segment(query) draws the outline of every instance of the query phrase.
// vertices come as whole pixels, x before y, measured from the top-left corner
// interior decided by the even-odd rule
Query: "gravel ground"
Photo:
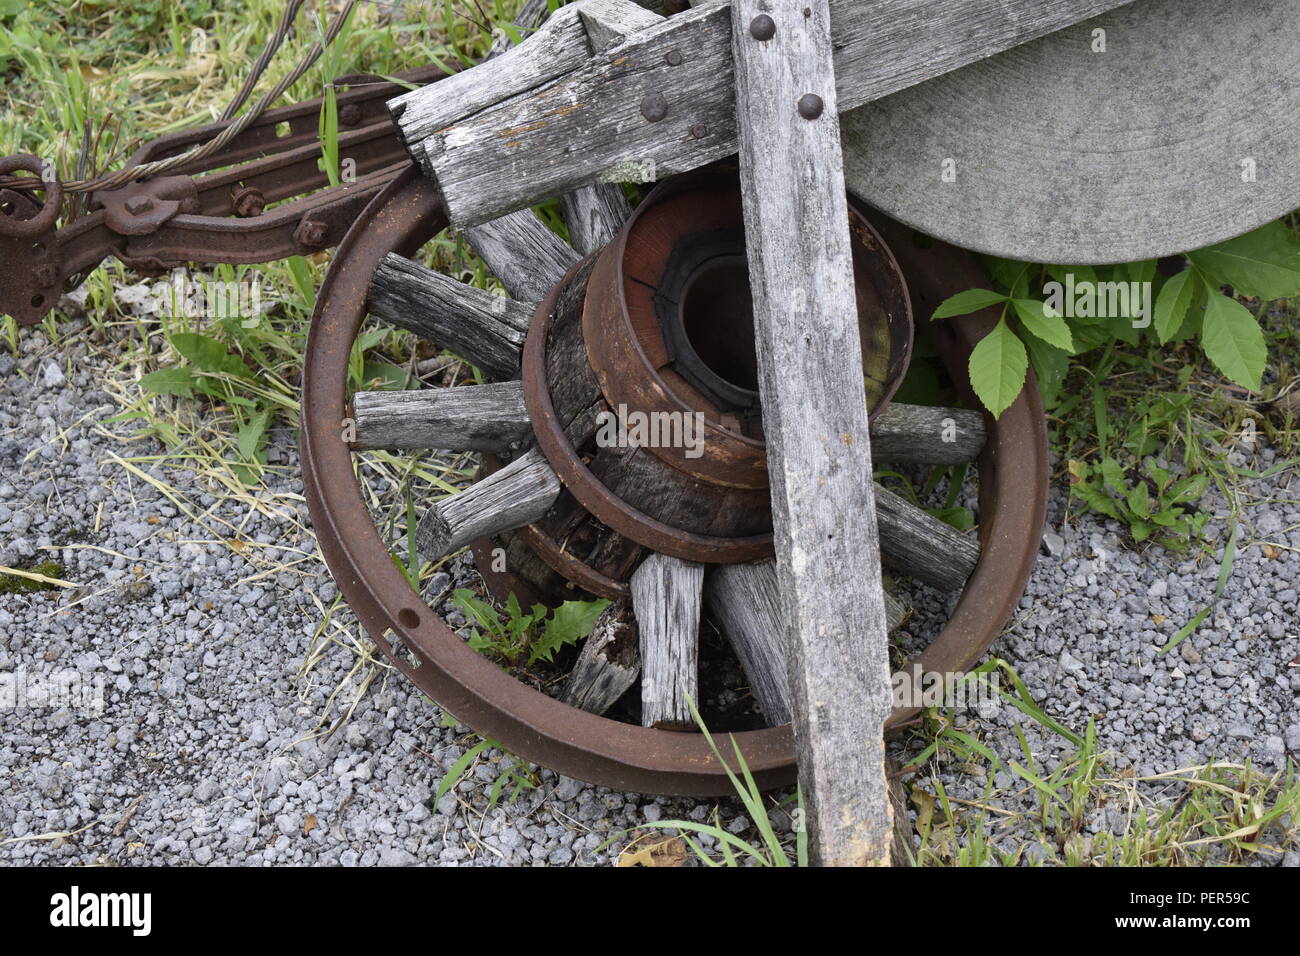
[[[433,796],[444,773],[476,739],[465,727],[444,727],[441,712],[389,670],[358,658],[359,635],[344,610],[331,617],[325,644],[313,640],[336,593],[308,529],[292,432],[273,434],[269,489],[233,497],[179,461],[150,462],[162,449],[150,440],[123,443],[136,426],[104,421],[121,411],[104,389],[112,365],[74,324],[56,348],[28,329],[19,361],[0,354],[0,566],[57,560],[77,588],[0,597],[0,675],[22,675],[32,699],[0,710],[0,859],[7,863],[457,865],[609,863],[622,830],[666,817],[707,818],[717,804],[612,792],[542,771],[538,788],[489,810],[488,791],[509,758],[494,756],[434,806]],[[1121,544],[1116,527],[1084,517],[1060,529],[1064,494],[1054,487],[1050,522],[1063,538],[1061,554],[1041,558],[1017,620],[993,651],[1013,664],[1048,711],[1077,729],[1095,714],[1101,746],[1143,775],[1217,759],[1252,761],[1274,770],[1300,751],[1300,624],[1300,478],[1293,469],[1251,484],[1235,572],[1209,620],[1176,651],[1160,658],[1155,650],[1214,595],[1218,556],[1194,562],[1155,548],[1138,554]],[[62,675],[104,688],[102,713],[77,701],[42,701],[37,678]],[[1019,754],[1012,709],[963,718],[1001,755]],[[1049,767],[1064,742],[1021,718],[1029,743]],[[940,773],[953,792],[985,793],[982,769]],[[720,804],[722,825],[742,835],[751,829],[735,801]],[[177,490],[180,504],[163,495],[145,474]],[[1252,467],[1270,466],[1274,453],[1261,445]],[[1294,846],[1280,860],[1299,863]]]

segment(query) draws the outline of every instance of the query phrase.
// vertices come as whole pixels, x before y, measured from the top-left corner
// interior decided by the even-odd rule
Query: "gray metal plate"
[[[1249,231],[1300,206],[1300,0],[1142,0],[1126,7],[851,111],[842,117],[847,184],[851,192],[899,220],[965,248],[1031,261],[1086,264],[1126,261],[1187,251]],[[945,159],[954,161],[955,182],[942,181]],[[1105,52],[1093,52],[1096,29],[1105,30]]]

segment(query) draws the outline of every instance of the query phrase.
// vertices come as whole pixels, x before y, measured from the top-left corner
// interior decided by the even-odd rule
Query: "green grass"
[[[65,572],[64,566],[56,561],[46,561],[22,568],[0,570],[0,595],[28,594],[49,590],[55,590],[63,585],[52,583],[47,579],[61,580]]]

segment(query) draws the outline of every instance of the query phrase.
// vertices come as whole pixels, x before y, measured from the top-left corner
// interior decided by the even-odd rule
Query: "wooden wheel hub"
[[[653,191],[606,249],[576,265],[535,312],[524,353],[522,380],[537,443],[566,489],[550,514],[524,531],[523,538],[552,571],[588,590],[611,597],[626,596],[624,581],[649,549],[702,564],[749,561],[772,556],[770,497],[757,384],[752,309],[746,266],[740,194],[734,176],[712,172],[675,180]],[[906,286],[891,253],[863,216],[854,210],[855,282],[868,395],[874,409],[881,408],[898,386],[910,355],[912,321]]]

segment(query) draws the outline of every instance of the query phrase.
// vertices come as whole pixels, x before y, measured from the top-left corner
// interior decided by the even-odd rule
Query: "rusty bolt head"
[[[658,122],[664,119],[668,113],[668,105],[666,100],[661,94],[653,93],[644,97],[640,104],[640,111],[644,118],[651,122]]]
[[[266,203],[265,197],[261,190],[256,187],[243,187],[236,191],[233,198],[233,210],[236,217],[243,218],[251,218],[259,215],[264,211]]]
[[[668,65],[675,66],[681,65],[683,61],[683,56],[678,50],[670,50],[665,56],[665,60]]]
[[[53,264],[46,263],[36,267],[33,274],[37,284],[42,287],[48,287],[54,285],[59,279],[58,271]]]
[[[703,124],[695,124],[690,127],[690,132],[693,138],[698,139],[704,138],[707,133],[707,127]]]
[[[320,221],[304,218],[299,223],[294,232],[294,240],[307,248],[318,249],[325,245],[326,235],[326,225]]]
[[[756,40],[763,41],[768,41],[775,35],[776,27],[774,20],[768,14],[760,14],[752,19],[749,28],[751,34]]]
[[[124,207],[127,213],[134,215],[141,215],[148,212],[153,209],[154,205],[153,199],[146,195],[139,195],[128,198],[124,203]]]
[[[339,113],[339,120],[342,125],[349,126],[353,126],[360,122],[362,116],[360,107],[354,103],[348,103],[341,107]]]
[[[816,94],[809,93],[801,97],[797,105],[797,110],[800,116],[808,120],[813,120],[819,117],[823,113],[824,105],[822,98]]]

